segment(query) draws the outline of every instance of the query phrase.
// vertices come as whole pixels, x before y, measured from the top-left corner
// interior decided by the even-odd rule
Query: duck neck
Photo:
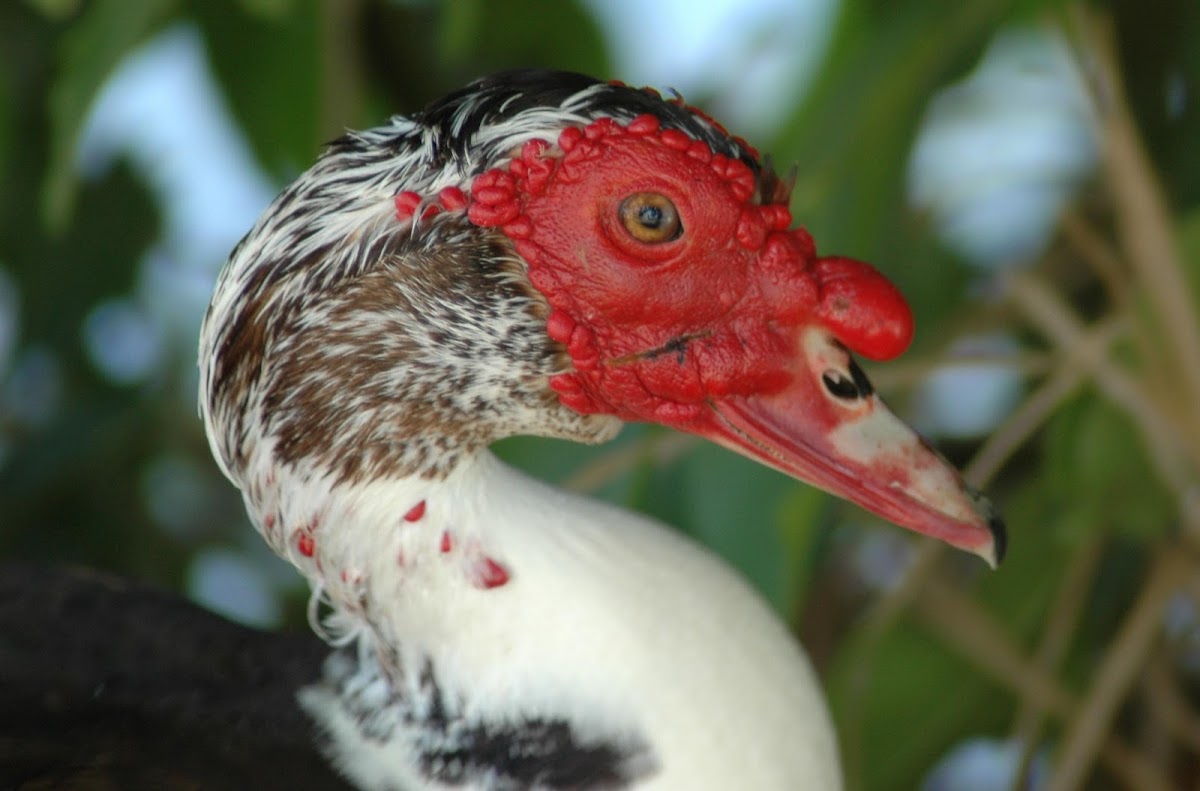
[[[246,493],[252,519],[273,549],[303,572],[315,592],[334,612],[320,632],[335,643],[366,630],[386,640],[395,625],[385,627],[401,604],[409,602],[414,589],[429,595],[434,585],[453,598],[458,590],[489,591],[506,586],[513,575],[511,561],[497,554],[493,546],[502,535],[507,521],[520,518],[520,514],[489,514],[486,505],[498,475],[511,482],[511,474],[487,449],[462,455],[452,470],[437,479],[417,475],[353,483],[342,482],[328,475],[306,475],[292,468],[278,468],[262,477],[263,484]]]

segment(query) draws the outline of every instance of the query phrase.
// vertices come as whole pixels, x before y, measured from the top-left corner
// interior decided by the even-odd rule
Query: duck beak
[[[710,400],[707,415],[689,430],[730,449],[853,502],[890,521],[978,555],[994,569],[1003,558],[1007,546],[1004,522],[988,499],[967,485],[947,460],[887,408],[858,370],[859,394],[845,410],[825,389],[819,376],[796,375],[785,388],[767,395],[731,395]]]

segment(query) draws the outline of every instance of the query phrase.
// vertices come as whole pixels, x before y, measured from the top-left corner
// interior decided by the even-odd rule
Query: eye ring
[[[659,193],[643,192],[628,196],[621,203],[618,209],[618,216],[624,229],[634,240],[646,244],[661,244],[678,239],[684,232],[676,205],[667,197]]]

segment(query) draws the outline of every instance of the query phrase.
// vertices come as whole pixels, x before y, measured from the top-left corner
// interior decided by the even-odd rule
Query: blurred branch
[[[870,378],[877,390],[882,392],[913,388],[930,376],[947,369],[957,369],[975,367],[1001,369],[1015,373],[1023,377],[1039,376],[1049,372],[1053,364],[1050,355],[1035,351],[1021,351],[1012,353],[990,354],[965,354],[943,353],[911,360],[890,362],[884,367],[870,367]]]
[[[1034,653],[1033,662],[1044,673],[1055,675],[1070,646],[1071,638],[1075,635],[1079,618],[1088,600],[1101,555],[1103,543],[1099,537],[1091,536],[1071,555],[1051,611],[1043,626],[1040,641]],[[1022,755],[1010,787],[1011,791],[1022,791],[1038,746],[1039,737],[1047,711],[1045,701],[1027,692],[1021,698],[1013,739],[1022,748]]]
[[[1083,787],[1097,755],[1111,738],[1109,732],[1118,708],[1145,662],[1152,642],[1158,631],[1163,607],[1169,597],[1193,570],[1192,559],[1183,553],[1168,550],[1159,553],[1148,580],[1126,618],[1093,679],[1090,691],[1082,706],[1072,716],[1048,791],[1071,791]]]
[[[1152,709],[1170,733],[1187,747],[1194,755],[1200,755],[1200,716],[1185,703],[1186,697],[1171,667],[1173,656],[1168,652],[1152,654],[1146,668],[1145,681],[1146,696]]]
[[[1131,283],[1119,254],[1076,209],[1067,209],[1059,220],[1059,228],[1067,242],[1092,269],[1104,285],[1109,298],[1117,308],[1122,310],[1128,307],[1130,301]]]
[[[1139,135],[1125,95],[1115,53],[1110,23],[1078,4],[1073,7],[1073,23],[1091,67],[1093,98],[1103,143],[1104,170],[1115,215],[1120,245],[1158,314],[1162,339],[1175,350],[1180,378],[1187,394],[1183,403],[1200,403],[1200,325],[1172,228],[1172,214]]]
[[[1088,360],[1104,353],[1120,329],[1120,322],[1107,321],[1089,331],[1078,344],[1067,351],[1067,358],[1061,362],[1056,371],[1015,410],[991,435],[964,471],[964,478],[973,485],[981,487],[996,474],[1003,465],[1049,418],[1051,414],[1085,382]]]
[[[1025,658],[1010,638],[985,609],[943,579],[934,572],[926,578],[915,600],[915,609],[926,625],[933,629],[946,644],[953,647],[986,674],[1023,696],[1041,701],[1048,713],[1077,722],[1095,714],[1093,702],[1089,699],[1083,708],[1041,667]],[[1107,768],[1135,791],[1171,791],[1172,785],[1155,767],[1105,728],[1088,740],[1088,766],[1097,753]],[[1129,658],[1128,652],[1122,651],[1121,659]]]
[[[1139,383],[1118,366],[1109,355],[1095,351],[1087,341],[1086,331],[1071,309],[1047,286],[1031,274],[1016,272],[1008,280],[1008,290],[1011,298],[1041,332],[1061,350],[1088,353],[1081,359],[1087,363],[1099,389],[1126,411],[1142,435],[1151,459],[1163,479],[1181,498],[1179,510],[1186,521],[1195,522],[1194,508],[1188,504],[1197,485],[1187,461],[1200,464],[1200,445],[1190,442],[1185,427],[1174,425],[1166,420],[1164,406],[1149,395]],[[1192,523],[1193,530],[1200,534],[1200,526]]]
[[[1060,229],[1065,240],[1083,261],[1088,264],[1104,285],[1115,312],[1122,315],[1131,315],[1136,308],[1133,300],[1134,286],[1126,266],[1119,253],[1091,222],[1075,210],[1067,210],[1060,219]],[[1153,382],[1155,391],[1161,389],[1156,385],[1169,385],[1171,365],[1164,358],[1163,350],[1154,342],[1148,329],[1140,322],[1132,320],[1129,324],[1130,335],[1136,344],[1137,352],[1143,363],[1143,378]]]

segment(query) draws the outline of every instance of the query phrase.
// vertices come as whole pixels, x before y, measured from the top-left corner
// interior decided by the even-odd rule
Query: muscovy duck
[[[816,680],[800,647],[757,594],[721,561],[683,536],[649,519],[547,487],[501,464],[487,449],[497,439],[521,433],[596,443],[613,438],[623,421],[648,421],[699,435],[997,564],[1004,551],[1004,529],[992,506],[882,403],[850,353],[883,360],[899,354],[911,340],[912,316],[899,291],[866,263],[818,255],[808,233],[791,227],[788,187],[748,144],[681,100],[571,73],[526,70],[491,75],[384,127],[345,135],[280,195],[233,252],[219,279],[200,337],[201,410],[213,450],[267,543],[305,575],[327,613],[313,624],[339,651],[300,700],[325,733],[330,760],[362,789],[833,789],[841,786],[836,740]]]

